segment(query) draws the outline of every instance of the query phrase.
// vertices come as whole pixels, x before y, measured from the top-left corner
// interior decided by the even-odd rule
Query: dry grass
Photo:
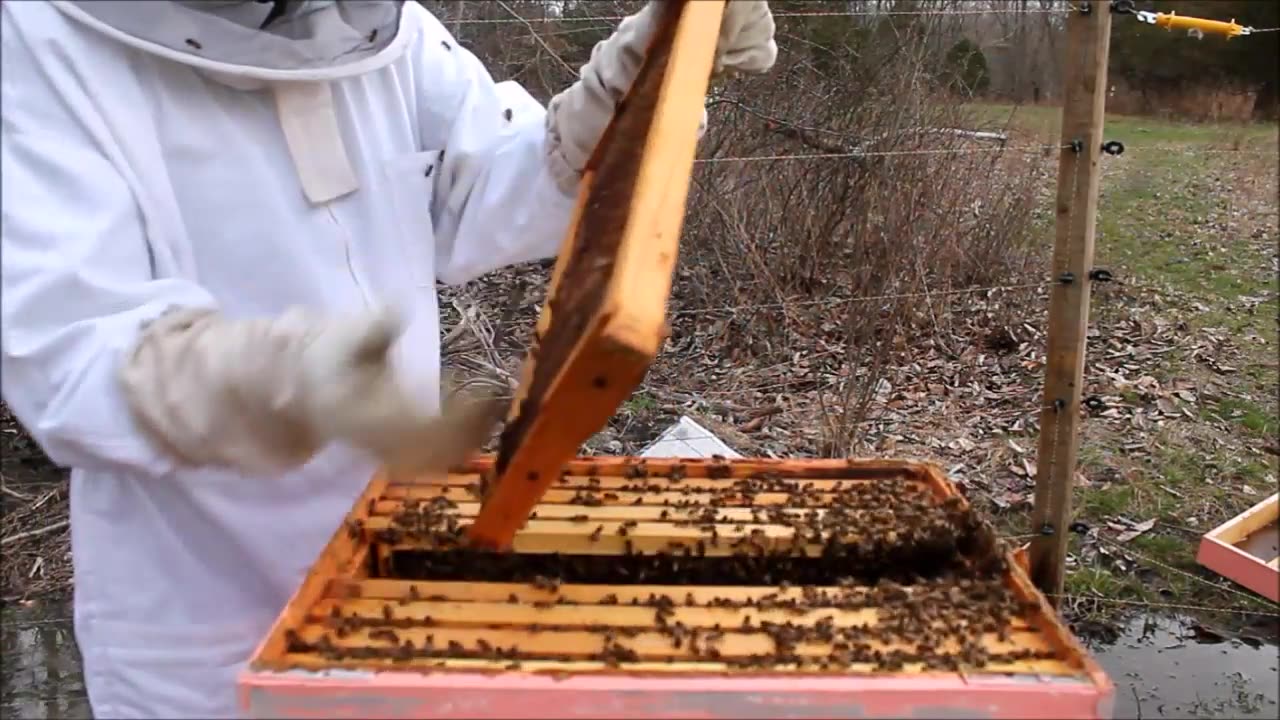
[[[1119,114],[1166,117],[1199,122],[1233,122],[1250,123],[1255,119],[1257,108],[1257,92],[1251,89],[1233,86],[1228,83],[1203,84],[1179,83],[1175,86],[1157,89],[1132,87],[1120,80],[1113,78],[1112,89],[1107,98],[1108,107]]]
[[[70,547],[68,528],[69,496],[65,473],[51,464],[20,427],[5,405],[0,404],[0,512],[0,549],[3,560],[0,564],[0,580],[5,598],[57,594],[66,590],[71,582]]]

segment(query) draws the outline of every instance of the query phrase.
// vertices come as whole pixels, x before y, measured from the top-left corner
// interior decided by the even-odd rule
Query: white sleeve
[[[2,119],[2,243],[0,325],[0,387],[11,410],[55,463],[72,467],[163,474],[172,469],[172,460],[148,442],[133,423],[117,379],[123,355],[133,346],[142,327],[171,306],[213,307],[213,300],[203,289],[185,281],[152,279],[151,259],[138,204],[127,182],[102,149],[112,142],[76,74],[58,53],[34,54],[22,37],[7,3],[4,12],[0,107]]]
[[[442,120],[446,126],[432,212],[436,246],[436,278],[446,284],[460,284],[507,265],[554,257],[567,230],[576,201],[575,195],[560,190],[550,171],[546,156],[545,108],[516,82],[496,83],[481,61],[457,42],[433,16],[418,7],[424,18],[424,30],[414,54],[418,66],[420,114],[425,118]]]

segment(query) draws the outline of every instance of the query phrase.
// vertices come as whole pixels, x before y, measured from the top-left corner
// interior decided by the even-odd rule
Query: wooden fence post
[[[1111,23],[1111,3],[1098,0],[1078,3],[1068,17],[1059,169],[1056,208],[1056,234],[1052,260],[1045,382],[1041,419],[1032,531],[1040,534],[1030,544],[1029,562],[1032,581],[1056,605],[1062,592],[1078,445],[1079,421],[1095,234]]]

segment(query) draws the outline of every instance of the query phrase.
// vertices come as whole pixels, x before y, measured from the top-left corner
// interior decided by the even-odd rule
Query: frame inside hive
[[[474,543],[505,547],[563,464],[603,425],[644,376],[667,334],[666,313],[693,158],[724,3],[670,0],[659,5],[657,27],[637,77],[594,152],[584,174],[575,217],[555,265],[548,294],[523,371],[523,378],[500,440],[494,480],[470,532]]]
[[[507,553],[462,548],[462,526],[478,510],[479,478],[493,466],[490,459],[477,460],[458,472],[423,484],[402,485],[375,478],[250,663],[254,671],[337,669],[552,673],[829,674],[1012,673],[1070,677],[1108,693],[1110,685],[951,484],[931,465],[890,461],[663,461],[600,457],[568,463]]]

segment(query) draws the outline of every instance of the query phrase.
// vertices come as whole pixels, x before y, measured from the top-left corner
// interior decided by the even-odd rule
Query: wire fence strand
[[[821,11],[805,12],[775,11],[770,14],[776,19],[855,17],[877,18],[881,17],[966,16],[999,15],[999,11],[988,9],[947,9],[943,10],[839,11]],[[544,24],[578,22],[618,22],[630,16],[619,14],[609,15],[536,17],[480,18],[459,18],[446,20],[446,24],[469,25]],[[1060,8],[1027,8],[1018,10],[1020,14],[1035,15],[1066,15],[1073,11],[1072,7],[1065,6]]]
[[[780,20],[814,18],[865,18],[876,19],[902,17],[966,17],[1004,15],[1002,10],[949,8],[928,10],[822,11],[800,12],[776,11],[771,13],[772,17]],[[499,3],[512,17],[502,18],[445,18],[447,24],[458,26],[506,25],[521,24],[531,28],[535,25],[600,22],[617,23],[630,16],[619,14],[583,16],[561,15],[557,16],[527,17],[521,16],[504,3]],[[1079,10],[1078,6],[1068,3],[1060,7],[1052,8],[1036,8],[1020,7],[1016,13],[1020,15],[1066,16]],[[1280,31],[1280,28],[1249,28],[1247,35],[1255,35]],[[597,28],[582,28],[588,30]]]
[[[1280,609],[1280,604],[1209,580],[1197,575],[1162,562],[1135,550],[1130,546],[1122,544],[1100,535],[1096,535],[1098,540],[1120,552],[1127,553],[1152,566],[1160,568],[1218,591],[1244,598],[1250,603],[1263,604]]]
[[[851,150],[847,152],[831,153],[812,153],[778,154],[746,156],[719,156],[695,159],[695,163],[703,164],[710,163],[792,160],[849,159],[876,157],[976,154],[997,154],[1005,152],[1025,152],[1036,153],[1061,149],[1069,146],[1057,145],[1034,145],[1030,146],[971,148],[950,148],[874,151]]]
[[[1070,145],[1034,145],[976,148],[948,148],[880,151],[863,151],[855,150],[837,153],[805,153],[734,156],[717,156],[695,159],[695,164],[802,160],[851,159],[878,157],[944,155],[969,154],[998,154],[1008,152],[1037,153],[1050,152],[1070,148]],[[1181,146],[1145,146],[1137,145],[1125,147],[1125,154],[1133,151],[1194,154],[1225,154],[1256,153],[1256,148],[1224,148]]]
[[[673,317],[699,316],[719,313],[821,306],[832,306],[870,302],[879,302],[902,299],[914,299],[936,297],[945,297],[1006,291],[1047,288],[1053,284],[1049,279],[1035,282],[981,286],[946,290],[931,290],[840,298],[781,301],[770,303],[747,304],[676,310],[669,313]]]
[[[1280,612],[1260,610],[1255,608],[1245,607],[1227,607],[1177,603],[1165,603],[1143,600],[1136,600],[1095,595],[1071,594],[1049,594],[1046,596],[1072,601],[1082,601],[1168,610],[1230,614],[1237,614],[1264,617],[1280,618]]]

